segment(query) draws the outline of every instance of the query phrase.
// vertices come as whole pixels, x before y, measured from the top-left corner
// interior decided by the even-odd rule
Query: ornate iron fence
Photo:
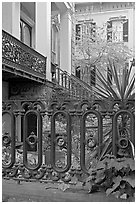
[[[6,127],[3,131],[2,142],[3,140],[3,177],[13,178],[20,180],[24,179],[29,180],[40,180],[45,181],[49,180],[57,181],[62,180],[65,182],[70,182],[75,174],[79,180],[80,179],[87,174],[93,159],[96,158],[101,159],[106,152],[108,152],[117,156],[124,154],[128,157],[132,153],[129,149],[131,144],[135,145],[134,122],[134,101],[128,101],[123,108],[120,101],[114,101],[109,107],[101,101],[96,100],[92,102],[85,100],[74,104],[71,100],[63,101],[64,102],[52,101],[49,105],[44,101],[11,101],[3,102],[3,123],[6,122]],[[21,120],[22,137],[20,145],[18,145],[17,129],[19,124],[18,119],[19,117]]]

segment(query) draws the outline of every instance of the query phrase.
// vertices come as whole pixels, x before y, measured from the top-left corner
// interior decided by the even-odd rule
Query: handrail
[[[93,92],[92,87],[88,85],[88,84],[76,77],[72,74],[68,74],[68,72],[64,71],[57,66],[56,66],[54,70],[52,72],[52,80],[56,85],[56,87],[62,87],[64,90],[69,91],[69,94],[74,97],[82,99],[87,98],[89,98],[88,99],[93,97]]]

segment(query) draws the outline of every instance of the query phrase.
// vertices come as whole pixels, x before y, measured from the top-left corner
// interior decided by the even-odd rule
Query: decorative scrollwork
[[[3,167],[2,171],[2,175],[5,176],[12,178],[10,177],[16,177],[18,174],[18,165],[15,164],[12,168],[4,169]]]
[[[63,147],[64,146],[66,142],[64,137],[62,136],[58,136],[60,137],[57,137],[56,141],[58,146],[61,147]]]
[[[9,60],[14,63],[19,64],[17,65],[23,67],[27,67],[27,68],[43,74],[46,74],[46,58],[38,53],[37,52],[26,45],[22,43],[18,40],[17,39],[12,37],[11,35],[4,31],[2,33],[2,55],[3,59],[5,59]]]
[[[71,175],[68,173],[63,173],[65,174],[60,174],[60,176],[61,180],[65,182],[66,183],[70,182],[71,180]]]
[[[22,107],[23,109],[32,110],[43,111],[45,109],[45,105],[40,101],[36,101],[32,102],[31,101],[27,101],[27,102],[22,103]]]
[[[35,132],[30,132],[32,133],[28,136],[30,137],[27,137],[26,142],[31,146],[35,146],[38,141],[37,136],[33,133]]]
[[[64,165],[63,164],[61,160],[57,160],[55,164],[55,166],[61,169],[62,169]]]
[[[50,176],[50,178],[54,181],[59,181],[60,180],[60,176],[59,173],[58,173],[54,171],[53,171]]]
[[[5,131],[2,138],[3,144],[3,169],[2,173],[3,177],[30,180],[48,180],[57,181],[61,180],[66,183],[73,182],[72,177],[76,177],[78,181],[82,181],[82,179],[88,172],[89,167],[86,162],[86,153],[89,153],[89,157],[93,152],[93,158],[94,155],[100,159],[103,152],[102,148],[107,141],[108,143],[107,149],[111,146],[110,151],[116,156],[121,157],[125,156],[130,158],[134,142],[134,120],[133,105],[129,103],[128,110],[122,109],[121,111],[117,100],[114,104],[116,109],[106,109],[98,103],[93,102],[80,101],[75,104],[70,103],[66,100],[61,102],[55,101],[51,101],[49,108],[49,112],[39,101],[32,101],[28,100],[19,102],[19,108],[11,108],[10,111],[4,110],[3,115],[8,113],[11,117],[11,122],[14,118],[15,114],[19,113],[24,119],[24,127],[23,150],[15,150],[17,147],[17,143],[15,146],[15,135],[13,130],[15,129],[15,123],[10,127],[14,127],[10,134]],[[31,114],[36,116],[38,123],[36,132],[29,132],[28,127],[28,121]],[[80,134],[76,136],[76,140],[72,140],[74,135],[72,124],[73,126],[73,121],[77,121],[79,118],[78,125],[80,124]],[[50,146],[50,150],[45,148],[47,143],[47,139],[44,144],[42,141],[44,134],[49,135]],[[76,143],[76,150],[80,151],[80,156],[76,162],[73,154],[74,142]],[[42,124],[46,124],[47,120],[49,123],[48,131],[42,135]],[[30,159],[30,153],[27,146],[37,146],[37,152],[32,151]],[[49,118],[42,121],[42,116],[47,116],[51,115]],[[95,111],[93,106],[97,104],[99,105]],[[19,152],[22,159],[17,159],[18,153]],[[35,161],[31,163],[32,159],[35,155]],[[15,162],[19,162],[17,166]],[[86,106],[86,109],[81,107]],[[24,110],[25,114],[22,114]],[[50,131],[51,126],[51,133]]]
[[[10,168],[10,172],[8,174],[9,177],[15,177],[18,173],[18,165],[14,165],[12,168],[11,170]]]
[[[35,179],[42,179],[43,178],[46,171],[46,170],[45,166],[43,166],[38,170],[32,171],[32,177]]]
[[[129,144],[129,140],[128,139],[123,137],[124,138],[120,138],[118,142],[119,147],[122,149],[126,149],[127,148]]]
[[[27,169],[21,164],[19,168],[20,172],[23,177],[23,178],[28,179],[30,179],[32,176],[32,171],[31,171]]]
[[[10,103],[2,102],[2,110],[11,110],[12,104]]]
[[[93,148],[97,145],[97,142],[95,138],[91,137],[90,136],[87,140],[87,146],[92,149]]]
[[[8,132],[4,132],[6,133],[2,136],[2,141],[4,146],[9,146],[11,142],[11,138]]]

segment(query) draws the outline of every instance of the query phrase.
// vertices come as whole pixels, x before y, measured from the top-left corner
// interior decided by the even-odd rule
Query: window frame
[[[35,31],[34,33],[35,27],[35,22],[29,17],[21,10],[20,11],[20,23],[22,21],[31,28],[31,44],[30,42],[31,46],[30,47],[34,48],[35,47],[34,44],[34,40],[35,36],[34,35]],[[21,30],[20,31],[21,33]]]
[[[79,42],[83,41],[83,37],[84,35],[82,34],[89,35],[92,40],[92,42],[95,42],[96,32],[96,22],[92,20],[88,21],[82,22],[81,21],[77,22],[75,26],[75,34],[76,32],[75,39],[77,45],[78,43]],[[79,30],[78,32],[78,28],[79,26]]]
[[[20,35],[20,40],[24,43],[25,43],[24,34],[24,28],[27,27],[29,31],[30,37],[30,45],[27,46],[33,47],[32,46],[32,27],[29,26],[25,21],[20,18],[20,30],[21,28],[20,32],[21,36]],[[21,24],[22,24],[22,25],[21,26]]]
[[[56,25],[53,24],[51,28],[51,59],[53,64],[59,64],[59,30]]]
[[[113,36],[113,22],[120,22],[120,20],[123,24],[122,33],[122,41],[119,41],[125,43],[127,42],[128,44],[129,40],[129,29],[128,31],[129,23],[129,19],[127,17],[123,18],[118,18],[118,17],[115,19],[109,19],[107,22],[107,42],[115,42],[117,41],[114,41]],[[127,24],[127,29],[124,28],[124,24],[125,20]],[[126,35],[128,36],[125,36],[124,32],[126,31]]]

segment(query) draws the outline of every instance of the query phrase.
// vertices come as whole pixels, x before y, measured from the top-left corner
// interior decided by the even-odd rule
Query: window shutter
[[[76,27],[76,40],[80,40],[80,36],[81,28],[81,24],[77,24]]]
[[[124,42],[128,42],[128,19],[126,19],[125,21],[124,19],[123,26],[123,40]]]
[[[112,42],[112,21],[107,21],[107,41]]]
[[[91,29],[90,30],[91,34],[92,42],[95,42],[96,32],[96,23],[95,22],[91,22]]]

